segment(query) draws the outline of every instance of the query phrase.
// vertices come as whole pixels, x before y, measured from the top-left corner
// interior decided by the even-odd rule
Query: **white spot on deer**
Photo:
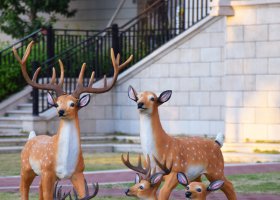
[[[37,160],[30,158],[29,157],[29,162],[32,169],[37,175],[40,175],[41,173],[41,165],[40,164],[41,162]]]

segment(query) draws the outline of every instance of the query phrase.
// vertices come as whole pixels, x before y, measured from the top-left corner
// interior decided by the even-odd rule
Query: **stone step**
[[[256,151],[254,150],[260,150],[264,151],[267,150],[272,151],[270,150],[275,150],[279,152],[280,152],[280,145],[277,143],[224,143],[223,148],[222,146],[222,151],[225,152],[235,152],[252,153]]]
[[[226,163],[249,163],[268,162],[279,162],[280,160],[280,154],[268,154],[246,153],[237,153],[225,152],[224,154],[223,152],[224,159]],[[96,152],[118,152],[123,153],[130,152],[141,153],[141,146],[138,144],[115,144],[112,143],[108,144],[82,144],[83,153],[84,152],[89,152],[91,153]],[[21,146],[11,146],[7,147],[0,147],[0,153],[12,153],[19,152],[21,151],[23,147]]]
[[[109,144],[82,144],[82,148],[83,152],[89,152],[87,153],[98,152],[140,152],[141,148],[140,149],[140,145],[136,144],[135,145],[129,144],[115,144],[111,143]],[[4,147],[0,147],[0,153],[14,153],[19,152],[22,150],[23,146],[2,146]]]
[[[32,103],[23,103],[21,104],[20,104],[17,106],[18,110],[27,110],[32,111],[32,105],[33,107]]]
[[[81,143],[85,145],[89,145],[102,144],[106,145],[111,143],[116,144],[127,143],[127,142],[131,144],[132,143],[137,143],[137,138],[136,138],[132,136],[127,137],[127,138],[123,136],[82,136],[81,139]],[[14,138],[0,138],[0,147],[9,146],[24,146],[25,142],[26,143],[29,133],[26,133],[20,136],[24,136],[26,137]]]
[[[8,111],[6,114],[10,117],[19,117],[32,116],[32,110],[10,110],[12,111]]]
[[[22,124],[22,120],[24,120],[20,117],[0,117],[0,125],[6,125],[4,124],[9,125],[20,125]]]
[[[21,133],[22,127],[20,125],[10,124],[0,124],[0,135],[3,134],[7,134],[12,133],[10,134],[15,133]]]
[[[232,163],[232,162],[236,163],[253,162],[251,163],[264,162],[280,162],[280,154],[265,154],[251,153],[247,153],[237,152],[239,153],[233,152],[225,152],[223,153],[224,159],[225,160],[223,161]]]

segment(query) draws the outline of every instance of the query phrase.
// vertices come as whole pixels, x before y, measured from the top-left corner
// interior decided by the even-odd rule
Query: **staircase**
[[[139,61],[169,41],[207,17],[209,12],[209,5],[208,0],[197,1],[175,0],[158,0],[139,15],[119,28],[116,24],[97,33],[95,32],[84,37],[80,37],[76,41],[72,35],[70,39],[56,35],[57,30],[48,30],[49,36],[43,35],[44,31],[38,30],[35,35],[37,43],[32,50],[31,55],[35,55],[32,61],[39,61],[42,67],[40,79],[45,83],[50,80],[51,70],[53,66],[58,67],[58,58],[62,60],[65,66],[65,78],[64,91],[71,93],[73,90],[82,62],[86,62],[87,66],[85,74],[90,75],[94,69],[97,81],[102,78],[104,74],[110,75],[111,71],[110,54],[110,48],[113,47],[116,52],[121,52],[122,60],[132,54],[134,55],[133,64]],[[27,119],[31,120],[35,116],[39,117],[50,108],[45,101],[40,100],[44,95],[45,91],[39,90],[38,94],[33,96],[33,98],[27,98],[22,102],[7,110],[0,118],[0,136],[26,136],[26,132],[31,130],[24,130],[23,124]],[[0,58],[0,67],[3,62],[8,60],[15,63],[15,67],[19,67],[11,53],[11,49],[7,48],[4,53],[0,52],[1,56],[6,55],[5,59]],[[21,55],[28,43],[34,36],[30,37],[26,37],[23,41],[17,43]],[[57,42],[59,38],[66,38],[66,41],[74,41],[63,49],[56,45],[64,42],[62,41]],[[32,62],[33,73],[38,66],[38,62]],[[90,77],[85,77],[84,81],[86,85]],[[31,107],[36,107],[35,112]],[[51,36],[54,39],[48,40]],[[40,47],[44,47],[42,51]]]
[[[26,98],[25,102],[17,104],[14,108],[10,109],[0,116],[0,137],[5,137],[26,136],[26,132],[23,129],[22,124],[25,119],[32,117],[32,97],[28,97],[30,98]]]

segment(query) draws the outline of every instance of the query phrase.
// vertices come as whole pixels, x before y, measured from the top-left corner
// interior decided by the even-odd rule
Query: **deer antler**
[[[132,60],[133,56],[131,55],[124,63],[120,65],[120,54],[117,55],[117,57],[115,57],[113,48],[111,48],[111,58],[114,69],[114,72],[113,79],[110,85],[107,85],[107,79],[105,74],[104,77],[104,87],[102,88],[92,88],[92,86],[94,82],[94,71],[92,72],[90,80],[88,86],[86,87],[83,86],[83,79],[86,65],[85,62],[82,66],[79,76],[75,91],[71,95],[79,99],[79,95],[86,92],[89,93],[103,93],[108,91],[113,87],[116,82],[119,72]]]
[[[56,200],[64,200],[69,196],[71,200],[70,190],[68,193],[63,193],[63,196],[62,193],[62,186],[60,186],[57,190],[58,180],[55,185],[53,196],[53,199]]]
[[[91,185],[93,185],[93,189],[94,191],[92,195],[89,195],[89,191],[86,179],[84,179],[85,184],[86,196],[84,198],[80,199],[79,199],[76,191],[74,188],[73,190],[75,198],[75,200],[89,200],[93,198],[97,195],[99,188],[99,187],[98,183],[94,184]],[[70,195],[70,199],[72,200],[72,198]]]
[[[129,153],[127,153],[127,158],[125,159],[122,153],[121,159],[122,157],[122,162],[129,168],[133,170],[142,174],[145,174],[146,176],[150,176],[151,170],[150,162],[150,158],[148,154],[147,157],[147,167],[145,170],[142,166],[141,157],[140,153],[138,156],[138,166],[134,166],[130,163],[129,158]]]
[[[30,78],[27,72],[26,67],[26,63],[31,51],[34,41],[31,41],[28,45],[22,59],[20,58],[15,47],[13,47],[13,52],[15,57],[18,61],[20,64],[22,73],[24,78],[28,84],[36,88],[46,90],[52,90],[56,92],[57,96],[61,96],[61,95],[65,94],[65,93],[62,88],[64,79],[64,68],[63,64],[61,60],[59,60],[59,62],[61,73],[60,77],[59,84],[56,84],[56,72],[54,67],[52,70],[52,77],[50,83],[46,84],[40,84],[36,82],[38,75],[41,69],[41,67],[37,68],[32,79],[32,81]]]
[[[165,174],[163,175],[168,175],[172,170],[173,164],[173,160],[171,159],[172,160],[169,168],[167,167],[167,163],[165,158],[163,159],[164,161],[163,165],[158,159],[157,161],[157,159],[153,154],[153,158],[158,166],[161,168],[162,172],[159,172]]]

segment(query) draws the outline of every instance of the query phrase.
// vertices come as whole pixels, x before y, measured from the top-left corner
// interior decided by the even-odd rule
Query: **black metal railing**
[[[56,29],[52,29],[52,27],[48,27],[46,28],[42,28],[23,38],[17,42],[10,46],[4,49],[0,50],[0,72],[3,78],[0,81],[1,88],[0,89],[0,101],[9,95],[20,90],[27,84],[21,75],[20,69],[12,51],[12,47],[16,47],[20,55],[23,55],[24,51],[31,40],[35,41],[36,43],[32,49],[31,54],[29,60],[37,62],[33,63],[42,63],[60,53],[64,50],[92,36],[101,31],[91,30],[74,30]],[[29,67],[29,73],[31,70]]]
[[[51,31],[46,40],[50,46],[47,45],[47,54],[46,59],[37,59],[42,66],[42,70],[38,81],[45,84],[49,81],[52,67],[56,67],[58,72],[58,58],[63,61],[65,68],[65,78],[64,89],[67,93],[71,93],[75,88],[76,82],[81,66],[83,62],[87,63],[85,75],[84,84],[87,84],[91,71],[94,69],[96,80],[102,79],[103,74],[112,75],[112,70],[110,56],[110,48],[113,47],[116,53],[120,53],[122,62],[126,58],[133,53],[134,57],[132,64],[137,62],[142,59],[161,46],[194,25],[201,20],[208,16],[209,10],[209,0],[158,0],[136,17],[120,27],[116,23],[110,27],[98,32],[94,31],[83,31],[82,35],[75,33],[75,30],[57,30]],[[49,108],[46,101],[45,92],[40,90],[39,92],[35,91],[33,98],[33,114],[37,115]],[[33,62],[33,69],[37,68],[38,62]]]

